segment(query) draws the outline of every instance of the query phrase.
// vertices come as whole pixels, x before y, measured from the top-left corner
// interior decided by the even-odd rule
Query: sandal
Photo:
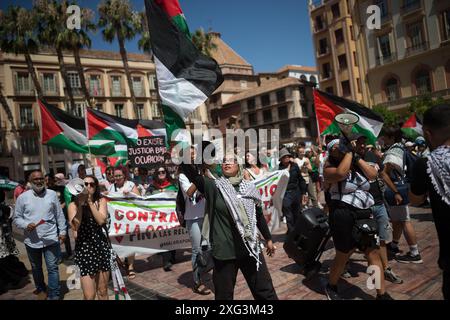
[[[200,285],[195,285],[192,290],[193,290],[194,293],[202,295],[207,295],[211,294],[211,291],[204,286],[203,284],[198,284]],[[200,290],[200,287],[203,286],[203,289]]]
[[[134,269],[130,269],[132,270],[128,270],[128,279],[131,280],[135,278],[136,277],[136,273],[135,273]]]

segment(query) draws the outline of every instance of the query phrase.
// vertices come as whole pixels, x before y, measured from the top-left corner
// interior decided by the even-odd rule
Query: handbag
[[[354,211],[354,217],[355,221],[352,230],[352,237],[356,244],[359,250],[364,251],[369,248],[374,247],[378,245],[378,226],[375,220],[371,218],[364,214],[364,217],[358,217]]]
[[[197,256],[196,261],[198,266],[199,266],[201,273],[206,273],[213,269],[214,267],[214,260],[211,247],[208,242],[208,244],[206,248],[201,250],[201,251]],[[201,242],[202,244],[204,239],[202,235],[202,240]]]

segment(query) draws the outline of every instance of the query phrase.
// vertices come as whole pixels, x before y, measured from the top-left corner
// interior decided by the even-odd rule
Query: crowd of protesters
[[[430,108],[424,115],[424,136],[411,140],[406,139],[399,128],[384,128],[375,144],[362,134],[326,136],[321,145],[299,143],[271,150],[262,149],[257,157],[253,152],[245,152],[245,165],[240,165],[235,154],[226,154],[221,164],[181,164],[174,174],[164,165],[151,169],[125,166],[107,167],[100,182],[95,176],[86,174],[86,167],[82,164],[75,164],[67,178],[61,173],[44,175],[38,170],[31,173],[26,181],[20,181],[14,192],[14,216],[3,203],[1,216],[0,269],[7,270],[5,261],[18,254],[10,232],[12,220],[18,229],[24,231],[26,252],[31,265],[36,294],[44,294],[49,299],[60,299],[58,264],[62,263],[61,244],[65,249],[65,259],[74,261],[80,270],[84,299],[108,299],[107,286],[109,280],[111,255],[107,229],[108,214],[103,194],[120,193],[124,196],[147,196],[169,191],[177,193],[177,212],[182,206],[182,212],[179,216],[180,224],[188,230],[192,246],[193,293],[208,295],[212,293],[203,280],[205,273],[212,268],[215,299],[233,299],[237,273],[240,269],[255,299],[278,299],[263,254],[275,255],[275,247],[260,205],[261,201],[253,181],[277,170],[288,170],[289,178],[282,204],[282,218],[286,225],[288,234],[294,230],[299,216],[308,208],[323,209],[328,217],[335,254],[325,291],[328,299],[340,299],[339,280],[352,274],[348,262],[353,253],[360,251],[371,265],[378,266],[381,271],[381,286],[377,289],[376,300],[392,300],[385,288],[385,280],[400,285],[403,281],[388,262],[390,254],[400,263],[421,264],[423,261],[408,206],[431,206],[440,244],[439,265],[443,271],[443,291],[445,299],[449,299],[450,274],[448,230],[449,226],[450,154],[450,114],[448,105]],[[161,252],[164,270],[168,272],[176,261],[176,251]],[[125,258],[125,267],[130,281],[136,276],[133,255]],[[356,238],[354,228],[364,223],[374,230],[369,236]],[[193,160],[206,146],[202,145],[183,148]],[[73,191],[66,183],[76,177],[84,192]],[[403,254],[398,247],[403,234],[409,249]],[[17,283],[23,276],[19,275],[3,282]],[[43,275],[42,256],[46,264],[47,284]],[[17,259],[8,263],[18,265],[16,273],[20,271],[20,263]],[[69,233],[75,238],[75,248],[71,244]],[[214,263],[207,267],[207,257]]]

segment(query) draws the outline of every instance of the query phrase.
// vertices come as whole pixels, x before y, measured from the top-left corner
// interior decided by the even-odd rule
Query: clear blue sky
[[[311,66],[315,65],[307,7],[307,0],[179,0],[191,31],[192,32],[201,27],[206,30],[210,28],[222,34],[222,39],[230,45],[236,52],[253,65],[256,72],[263,72],[274,71],[287,64]],[[111,50],[118,50],[117,43],[110,44],[103,42],[100,30],[92,36],[94,49]],[[8,5],[13,4],[30,7],[32,0],[0,0],[0,8],[4,10]],[[89,7],[95,10],[100,1],[94,0],[78,0],[78,4],[83,7]],[[137,39],[127,43],[127,51],[132,52],[138,52]],[[135,10],[144,10],[144,0],[131,0]]]

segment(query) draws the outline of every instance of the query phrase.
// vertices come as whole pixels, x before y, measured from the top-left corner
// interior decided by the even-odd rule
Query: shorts
[[[409,207],[407,206],[391,206],[387,209],[389,210],[389,215],[392,222],[405,222],[410,221],[410,216]]]
[[[340,206],[336,206],[334,201],[333,205],[333,209],[329,216],[329,221],[331,233],[333,240],[336,251],[337,250],[344,253],[348,253],[359,246],[357,242],[353,237],[352,233],[355,222],[354,213],[348,205],[348,207]],[[372,244],[368,249],[377,247],[377,241],[375,238]],[[365,217],[362,217],[359,213],[358,216],[359,218],[369,218],[371,212],[367,210],[368,212]]]
[[[393,237],[392,232],[392,230],[387,210],[385,204],[380,204],[382,205],[375,205],[371,208],[373,216],[377,223],[379,236],[381,241],[385,241],[387,243],[391,242]]]

